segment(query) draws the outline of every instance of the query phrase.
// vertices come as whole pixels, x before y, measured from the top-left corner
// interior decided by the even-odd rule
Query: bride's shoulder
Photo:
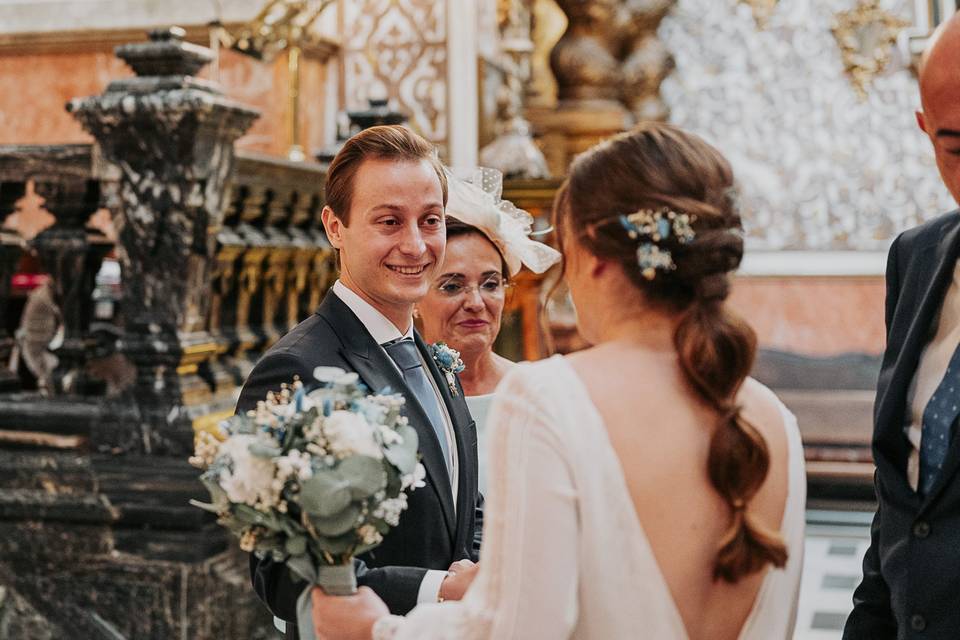
[[[540,395],[549,390],[556,387],[559,379],[563,377],[565,368],[569,366],[564,360],[565,356],[555,355],[548,358],[536,361],[524,361],[511,366],[497,387],[497,393],[510,392],[516,393],[525,392]]]
[[[788,442],[797,430],[796,419],[790,411],[773,391],[752,377],[747,377],[738,394],[737,401],[742,408],[742,415],[764,438],[775,449],[786,449]]]

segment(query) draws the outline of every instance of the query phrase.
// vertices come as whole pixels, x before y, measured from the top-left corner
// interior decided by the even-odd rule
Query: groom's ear
[[[329,206],[325,206],[321,213],[321,220],[325,230],[328,239],[331,245],[338,250],[342,248],[343,242],[343,229],[345,225]]]

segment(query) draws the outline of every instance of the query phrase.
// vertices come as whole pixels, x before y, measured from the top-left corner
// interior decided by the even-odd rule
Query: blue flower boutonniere
[[[464,364],[460,357],[460,353],[443,342],[438,342],[431,345],[431,353],[434,360],[445,376],[450,391],[453,396],[458,396],[459,394],[455,375],[461,373],[465,368]]]

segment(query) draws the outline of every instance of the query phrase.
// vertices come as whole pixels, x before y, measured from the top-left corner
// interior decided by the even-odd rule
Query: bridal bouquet
[[[285,562],[289,569],[334,595],[348,594],[357,590],[352,558],[377,546],[407,507],[407,492],[423,485],[424,469],[417,459],[417,434],[400,412],[405,400],[401,395],[369,395],[356,374],[322,366],[313,373],[322,386],[307,393],[299,379],[259,403],[256,410],[222,421],[217,434],[200,432],[191,464],[204,470],[200,478],[211,494],[210,504],[191,501],[194,505],[217,514],[218,522],[239,538],[242,549]]]

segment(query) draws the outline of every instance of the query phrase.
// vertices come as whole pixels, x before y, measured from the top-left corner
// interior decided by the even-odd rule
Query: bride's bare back
[[[686,385],[674,351],[657,351],[613,342],[568,357],[600,413],[621,466],[638,517],[691,640],[736,640],[751,611],[767,570],[748,575],[734,584],[712,578],[719,543],[731,524],[730,508],[709,482],[707,460],[716,414],[699,402]],[[779,532],[787,498],[789,477],[788,446],[782,413],[773,394],[751,379],[746,380],[738,397],[742,417],[757,429],[768,446],[770,461],[768,476],[746,511],[770,531]]]

